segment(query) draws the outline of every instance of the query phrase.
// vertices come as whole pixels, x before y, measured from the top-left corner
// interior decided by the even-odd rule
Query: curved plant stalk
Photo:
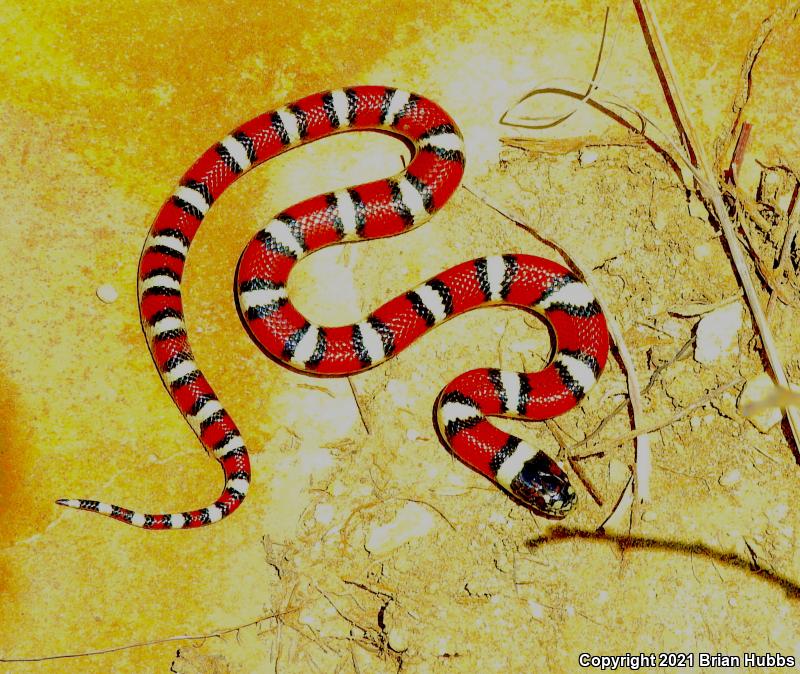
[[[703,145],[699,142],[677,82],[674,65],[667,49],[659,23],[648,0],[633,0],[657,69],[659,73],[663,90],[678,125],[686,141],[690,155],[696,158],[695,166],[699,169],[702,180],[693,172],[703,195],[711,202],[727,242],[736,271],[743,288],[760,335],[769,364],[777,383],[786,390],[790,387],[765,314],[758,297],[717,182],[713,177]],[[795,407],[786,407],[786,413],[796,449],[800,450],[800,415]]]
[[[599,82],[566,77],[550,79],[534,88],[515,105],[520,105],[530,98],[543,93],[557,93],[574,98],[577,105],[590,105],[615,118],[652,141],[656,142],[648,133],[648,127],[658,133],[659,147],[665,151],[673,162],[679,161],[692,175],[699,190],[712,205],[728,245],[734,265],[764,347],[764,351],[778,385],[786,389],[790,388],[775,341],[758,297],[717,183],[708,172],[709,165],[701,148],[698,154],[690,153],[698,158],[694,162],[684,149],[640,109],[602,86]],[[786,407],[786,413],[795,447],[800,449],[800,416],[794,407]],[[592,92],[598,92],[609,98],[603,99],[554,86],[570,84],[589,87]],[[511,114],[510,110],[504,118],[506,125],[537,129],[537,125],[527,124],[525,116],[517,116],[510,120]],[[632,401],[634,429],[645,426]],[[619,116],[612,108],[630,113],[637,118],[638,124]],[[684,132],[687,143],[691,143],[695,135],[693,128]],[[638,458],[642,448],[637,443],[637,482],[641,480]],[[629,385],[634,376],[629,370],[628,377]],[[700,147],[695,140],[693,147]],[[641,487],[638,498],[642,499]],[[685,108],[681,100],[680,107]]]

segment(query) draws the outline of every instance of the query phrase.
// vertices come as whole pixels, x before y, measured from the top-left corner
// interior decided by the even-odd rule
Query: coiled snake
[[[552,327],[556,344],[550,364],[538,373],[521,373],[496,369],[475,369],[461,375],[445,387],[437,401],[436,416],[442,436],[454,454],[535,511],[559,518],[571,508],[577,496],[565,473],[547,455],[491,424],[485,417],[495,415],[543,421],[573,408],[593,385],[607,361],[608,337],[605,319],[588,287],[562,266],[546,259],[523,254],[482,257],[456,266],[388,302],[354,325],[329,327],[313,324],[300,314],[287,297],[286,282],[295,264],[309,253],[332,244],[397,235],[426,222],[456,190],[464,170],[463,140],[455,123],[438,105],[423,97],[389,87],[363,86],[315,94],[248,121],[202,155],[185,175],[152,224],[139,265],[139,296],[142,322],[152,356],[169,394],[208,451],[221,463],[226,480],[221,494],[211,505],[185,513],[147,514],[93,500],[61,499],[60,505],[94,511],[146,529],[175,529],[196,527],[219,521],[237,509],[248,492],[251,476],[248,454],[242,436],[197,365],[188,342],[180,284],[189,247],[207,211],[227,187],[253,167],[289,149],[335,133],[356,129],[381,129],[411,141],[416,153],[407,168],[396,176],[310,198],[281,212],[253,237],[240,258],[236,278],[239,308],[252,336],[268,353],[292,368],[325,375],[349,375],[374,366],[395,355],[434,326],[458,314],[486,304],[511,304],[540,313]]]

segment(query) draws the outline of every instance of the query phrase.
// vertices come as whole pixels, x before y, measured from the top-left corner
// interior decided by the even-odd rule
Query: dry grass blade
[[[38,662],[54,660],[80,658],[108,654],[133,649],[180,641],[202,641],[213,638],[218,638],[267,621],[273,619],[277,619],[300,610],[303,606],[296,606],[282,611],[261,616],[254,620],[243,624],[209,633],[194,635],[181,635],[168,637],[101,649],[43,656],[9,658],[0,656],[0,662],[10,663],[15,662]]]
[[[695,173],[699,188],[712,205],[725,237],[738,276],[762,340],[766,356],[778,384],[788,390],[789,384],[768,321],[759,300],[726,207],[717,181],[710,171],[710,166],[702,144],[698,142],[697,135],[678,86],[675,69],[666,46],[660,26],[648,0],[633,0],[656,67],[659,73],[665,95],[687,144],[690,157],[696,158],[692,163],[699,171],[700,177]],[[800,450],[800,414],[791,406],[786,412],[796,449]]]
[[[578,99],[573,109],[565,115],[547,118],[522,116],[513,117],[510,112],[526,101],[540,93],[567,93],[551,87],[546,83],[534,88],[518,100],[501,118],[501,123],[511,126],[534,129],[556,126],[570,117],[581,105],[592,104],[592,93],[600,88],[599,80],[604,66],[608,61],[603,62],[603,53],[609,25],[609,12],[607,8],[605,15],[600,46],[592,77],[587,84],[586,92],[581,96],[574,96]],[[623,337],[622,331],[606,305],[598,298],[600,304],[606,316],[613,341],[616,346],[626,373],[634,430],[644,425],[644,413],[639,382],[632,356]],[[637,434],[633,487],[640,503],[650,499],[650,478],[652,470],[652,457],[649,436]],[[575,262],[574,257],[567,255],[562,246],[557,244],[550,238],[546,239],[516,218],[512,218],[492,205],[496,210],[547,243],[553,246],[581,272],[585,279],[588,279],[587,271]],[[620,498],[614,511],[630,505],[628,499]],[[645,117],[640,116],[641,127],[638,132],[644,139]],[[635,127],[628,125],[629,131],[636,131]],[[530,122],[546,121],[542,124],[534,124]],[[486,197],[478,197],[488,204]]]
[[[782,364],[763,310],[759,302],[735,233],[721,196],[719,184],[710,175],[705,155],[695,139],[696,135],[690,123],[681,121],[686,119],[685,108],[679,92],[674,96],[674,68],[669,64],[664,68],[659,64],[667,58],[659,55],[664,49],[655,49],[655,41],[651,39],[651,52],[674,117],[688,148],[687,152],[641,110],[603,87],[596,81],[585,82],[575,78],[560,78],[557,82],[570,82],[589,87],[590,92],[601,92],[610,97],[606,101],[590,95],[580,94],[565,88],[556,88],[553,81],[532,90],[517,105],[536,94],[544,92],[557,93],[579,100],[579,104],[589,105],[631,129],[635,129],[648,139],[653,148],[663,153],[665,159],[677,168],[677,161],[681,162],[692,175],[700,191],[712,205],[727,241],[733,262],[759,331],[768,361],[780,386],[788,388]],[[795,447],[799,447],[800,417],[797,410],[791,407],[786,410]],[[647,32],[648,22],[640,2],[634,0],[646,39],[652,33]],[[638,126],[623,117],[612,108],[630,113],[638,119]],[[634,412],[634,428],[629,437],[641,432],[635,429],[645,426],[636,419],[635,407],[632,401]],[[648,128],[659,132],[659,142],[655,141],[648,132]],[[637,468],[639,468],[641,447],[637,444]],[[660,31],[656,31],[656,37],[663,44]],[[511,124],[507,114],[504,118],[506,124]],[[639,436],[638,441],[646,440],[646,436]],[[699,156],[695,156],[695,148],[699,148]],[[530,126],[520,122],[518,126]],[[645,455],[649,458],[649,446]],[[646,14],[652,18],[652,11]],[[632,374],[628,372],[629,382]]]
[[[566,261],[578,271],[592,291],[606,317],[612,340],[616,346],[626,372],[631,407],[634,419],[634,430],[644,424],[644,417],[640,386],[633,359],[622,332],[610,309],[603,299],[592,279],[591,270],[581,263],[550,235],[546,236],[539,232],[520,218],[493,204],[489,198],[473,187],[464,184],[464,189],[493,210],[557,251]],[[636,464],[636,484],[640,501],[649,500],[649,489],[651,469],[651,456],[649,438],[640,434],[636,436],[637,445]]]
[[[596,87],[596,83],[602,79],[602,72],[601,67],[605,65],[603,58],[609,23],[609,9],[606,8],[600,43],[592,77],[590,78],[586,92],[582,95],[572,109],[562,115],[549,115],[536,117],[524,116],[512,117],[512,112],[523,102],[540,93],[549,93],[546,89],[540,86],[536,87],[522,96],[519,100],[506,111],[499,120],[501,124],[533,129],[543,129],[557,126],[571,117],[590,97]]]

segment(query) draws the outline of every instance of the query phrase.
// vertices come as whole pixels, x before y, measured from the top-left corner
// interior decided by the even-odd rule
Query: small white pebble
[[[598,603],[602,604],[607,602],[609,598],[609,592],[605,590],[600,590],[602,591],[598,592],[597,601]]]
[[[792,192],[785,192],[778,197],[777,202],[777,206],[782,212],[787,213],[792,202]]]
[[[741,414],[748,406],[766,399],[774,392],[774,384],[770,376],[766,373],[762,373],[747,380],[740,394],[737,405]],[[746,418],[762,433],[766,433],[782,420],[782,411],[776,407],[764,407]]]
[[[511,351],[515,353],[534,352],[540,347],[540,341],[533,339],[527,339],[514,342],[509,347]]]
[[[642,517],[643,521],[648,522],[652,522],[656,520],[657,516],[656,512],[649,510],[648,510],[643,513]]]
[[[732,597],[728,599],[728,602],[731,607],[735,607],[737,605],[737,601],[736,598]]]
[[[693,217],[705,220],[708,218],[708,212],[704,204],[696,195],[692,194],[688,206],[689,214]]]
[[[579,156],[579,161],[582,166],[586,166],[590,165],[595,162],[598,158],[598,152],[592,149],[585,149],[580,151]]]
[[[661,326],[661,329],[666,332],[673,337],[678,337],[682,332],[682,324],[677,320],[673,318],[667,318]]]
[[[385,525],[378,525],[372,527],[365,543],[366,550],[373,554],[385,554],[401,546],[412,539],[425,536],[434,526],[433,516],[430,510],[414,502],[407,502],[398,512],[392,521]]]
[[[707,313],[698,323],[696,332],[695,359],[698,363],[709,364],[725,356],[731,355],[738,346],[737,336],[742,324],[742,306],[738,301]]]
[[[696,430],[696,429],[700,427],[702,423],[702,419],[698,417],[692,417],[690,420],[690,424],[691,428]]]
[[[447,481],[451,484],[457,486],[465,486],[466,482],[465,477],[460,473],[450,472],[447,477]]]
[[[333,505],[320,503],[316,507],[314,513],[315,520],[321,524],[326,525],[332,521],[334,513]]]
[[[112,284],[101,284],[96,290],[97,297],[104,303],[112,303],[118,299],[118,293]]]
[[[309,610],[305,610],[299,615],[298,620],[300,623],[314,627],[319,627],[319,619],[314,613]]]
[[[702,243],[695,246],[693,250],[693,255],[696,260],[701,261],[707,259],[710,255],[712,251],[711,246],[707,243]]]
[[[391,649],[396,652],[402,652],[408,649],[409,645],[408,642],[408,638],[404,630],[394,627],[389,629],[387,637],[388,639],[388,644]]]
[[[719,484],[723,486],[732,486],[741,480],[741,472],[737,469],[733,469],[725,472],[719,479]]]
[[[659,209],[655,214],[655,215],[652,219],[652,224],[655,230],[660,232],[664,230],[668,223],[668,218],[667,213],[663,209]]]
[[[411,401],[408,384],[404,382],[396,380],[390,380],[387,384],[386,390],[387,390],[396,406],[403,408],[407,408]]]
[[[413,429],[409,429],[406,434],[407,439],[410,441],[414,441],[418,440],[421,436],[421,435],[417,430]]]
[[[768,509],[766,513],[770,521],[777,522],[785,518],[789,511],[789,506],[784,503],[779,503],[772,508]]]
[[[534,618],[541,619],[544,615],[544,611],[545,607],[541,604],[532,599],[528,600],[528,608],[531,614]]]

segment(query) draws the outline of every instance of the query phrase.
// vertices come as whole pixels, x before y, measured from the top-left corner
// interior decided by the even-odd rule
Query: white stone
[[[104,303],[112,303],[118,299],[118,293],[112,284],[101,284],[96,290],[97,297]]]
[[[706,243],[702,243],[697,245],[693,248],[693,255],[696,260],[700,261],[704,260],[710,256],[712,251],[710,244]]]
[[[656,211],[655,215],[652,219],[652,224],[655,230],[660,232],[664,230],[667,226],[669,224],[668,219],[668,215],[666,211],[662,209]]]
[[[330,504],[323,504],[321,503],[316,506],[314,513],[315,520],[321,524],[328,525],[332,521],[334,513],[334,507]]]
[[[534,618],[541,619],[544,617],[545,607],[540,603],[532,599],[528,600],[528,609],[531,614]]]
[[[737,483],[741,480],[741,472],[737,469],[733,469],[725,472],[719,479],[719,484],[727,487],[732,486]]]
[[[431,530],[434,524],[433,516],[430,510],[419,504],[412,502],[407,502],[398,512],[392,521],[384,525],[373,526],[365,543],[365,548],[372,554],[385,554],[401,546],[412,539],[424,536]]]
[[[387,637],[388,639],[388,644],[391,649],[396,652],[402,652],[408,649],[409,646],[408,637],[405,630],[395,627],[389,629]]]
[[[411,405],[413,396],[410,394],[408,384],[402,381],[394,380],[390,380],[387,384],[387,391],[390,395],[396,407],[407,408]]]
[[[514,342],[509,347],[512,352],[517,353],[524,353],[535,352],[541,349],[542,345],[542,341],[532,338]]]
[[[710,312],[700,320],[697,326],[695,350],[694,356],[697,361],[704,364],[710,364],[725,356],[732,355],[738,347],[737,336],[742,324],[742,307],[740,303],[736,302]]]
[[[739,396],[737,407],[741,413],[748,406],[766,399],[774,392],[774,384],[770,376],[766,372],[762,373],[749,379],[745,384]],[[782,411],[776,407],[767,407],[759,410],[746,418],[762,433],[766,433],[782,420]]]
[[[585,149],[580,151],[579,156],[579,161],[582,166],[587,166],[593,164],[598,158],[598,154],[596,150],[590,149]]]

